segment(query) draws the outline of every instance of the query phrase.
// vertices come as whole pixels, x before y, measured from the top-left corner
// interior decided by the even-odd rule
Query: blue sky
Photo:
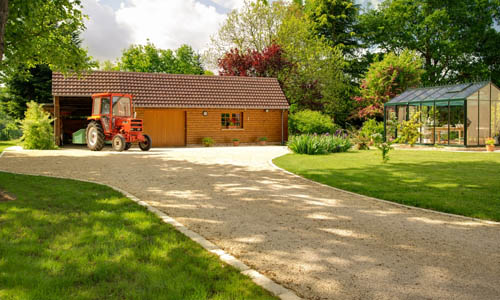
[[[90,55],[99,60],[104,60],[108,59],[113,61],[120,57],[122,50],[133,44],[144,44],[148,39],[160,48],[174,49],[183,44],[189,44],[196,50],[201,52],[205,50],[210,40],[210,36],[215,34],[221,23],[225,20],[227,13],[233,9],[241,7],[245,0],[82,0],[83,10],[90,18],[86,22],[87,29],[82,35],[84,47],[88,48]],[[381,0],[358,0],[360,4],[377,3]]]

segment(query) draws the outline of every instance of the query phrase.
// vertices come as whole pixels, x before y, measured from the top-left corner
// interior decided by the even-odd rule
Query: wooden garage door
[[[153,147],[185,146],[185,111],[181,110],[157,109],[146,109],[144,112],[144,133],[149,134],[152,139],[152,143]]]

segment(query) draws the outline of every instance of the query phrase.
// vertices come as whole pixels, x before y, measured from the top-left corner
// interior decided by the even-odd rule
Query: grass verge
[[[235,269],[222,262],[214,255],[208,252],[145,209],[119,193],[107,187],[90,183],[36,176],[16,175],[0,172],[0,188],[16,196],[14,201],[0,202],[0,299],[276,299]]]
[[[19,142],[18,140],[12,140],[10,141],[0,141],[0,153],[3,152],[4,149],[12,146],[16,146]]]
[[[395,150],[390,152],[390,162],[383,164],[378,150],[371,150],[313,156],[294,154],[290,154],[274,159],[275,164],[291,172],[334,187],[361,194],[408,205],[461,215],[496,221],[500,221],[500,155],[496,153],[462,153],[438,151],[415,151]]]

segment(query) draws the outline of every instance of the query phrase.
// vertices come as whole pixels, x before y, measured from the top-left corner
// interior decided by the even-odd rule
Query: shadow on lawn
[[[500,237],[498,226],[405,209],[372,201],[308,183],[294,176],[266,168],[250,168],[244,165],[214,163],[201,159],[197,162],[179,159],[174,154],[164,153],[115,155],[111,154],[85,154],[92,157],[92,165],[87,161],[88,157],[75,157],[60,152],[54,162],[68,167],[55,170],[38,169],[36,161],[47,157],[27,157],[22,154],[9,155],[3,162],[5,167],[27,172],[65,176],[94,180],[118,186],[159,208],[257,269],[305,297],[313,299],[329,298],[387,298],[410,299],[425,298],[494,299],[500,292],[500,280],[498,276]],[[156,245],[163,236],[140,227],[122,224],[132,235],[145,238],[146,244]],[[157,247],[158,264],[175,263],[167,250]],[[381,185],[400,184],[398,177],[382,167],[378,171],[387,173]],[[354,170],[349,181],[362,182],[363,171],[369,174],[370,170]],[[335,170],[310,170],[322,176],[339,178]],[[92,231],[99,232],[99,219],[86,223]],[[113,206],[109,204],[93,211],[99,215],[112,210]],[[204,266],[195,265],[194,274],[202,279]],[[140,249],[131,250],[140,262],[144,261]],[[122,170],[125,159],[128,167],[138,171],[132,174]],[[412,166],[400,165],[397,172],[409,172]],[[101,217],[114,219],[115,212]],[[409,192],[419,184],[410,182]],[[424,170],[435,166],[421,165]],[[132,269],[124,274],[135,273]],[[217,283],[226,286],[222,280]]]
[[[15,299],[62,299],[66,298],[93,299],[208,299],[216,297],[240,299],[256,298],[263,299],[273,299],[234,269],[223,266],[218,259],[135,203],[106,187],[74,181],[0,173],[0,187],[16,193],[19,197],[15,202],[0,204],[0,296]]]

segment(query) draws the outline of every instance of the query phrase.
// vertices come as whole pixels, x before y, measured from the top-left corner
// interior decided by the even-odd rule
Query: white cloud
[[[205,49],[208,43],[210,35],[216,32],[226,16],[216,11],[215,7],[203,4],[194,0],[129,0],[126,4],[122,4],[121,8],[116,11],[116,20],[121,24],[132,29],[132,37],[133,43],[145,44],[148,39],[158,47],[166,49],[173,49],[178,47],[183,44],[188,44],[197,50]]]
[[[101,3],[97,0],[83,0],[83,13],[89,16],[89,18],[85,23],[87,28],[82,34],[83,46],[89,49],[89,54],[99,60],[114,60],[119,57],[120,57],[122,49],[126,48],[133,42],[132,37],[132,30],[125,24],[119,24],[116,20],[115,13],[111,7]]]
[[[232,9],[238,8],[243,6],[245,0],[211,0],[214,2],[225,8],[233,10]]]

